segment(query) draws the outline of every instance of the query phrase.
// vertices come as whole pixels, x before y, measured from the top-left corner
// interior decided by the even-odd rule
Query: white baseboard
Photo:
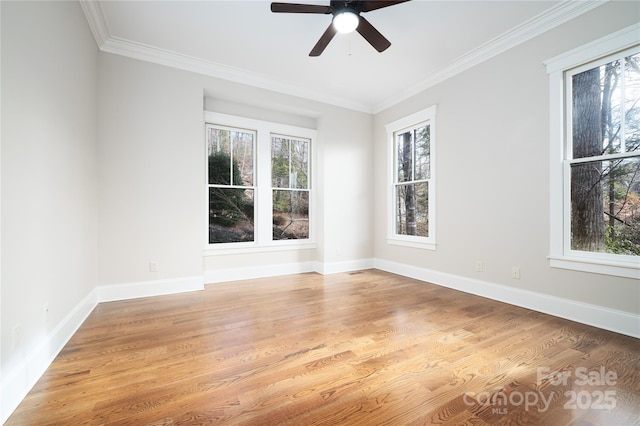
[[[374,259],[374,268],[473,294],[578,322],[633,337],[640,338],[640,316],[631,313],[534,292],[451,274],[379,259]]]
[[[289,275],[301,273],[316,272],[317,268],[316,262],[309,261],[307,262],[292,263],[271,265],[253,266],[248,265],[241,268],[234,268],[210,270],[205,271],[205,283],[210,284],[233,281]]]
[[[374,259],[362,259],[360,260],[344,261],[338,262],[322,263],[318,263],[316,271],[321,274],[326,275],[330,274],[348,272],[373,268],[374,263]]]
[[[36,346],[27,351],[26,356],[17,365],[10,369],[8,374],[3,375],[2,380],[0,415],[0,424],[4,423],[43,374],[61,350],[93,310],[98,302],[97,297],[97,291],[93,290],[90,294],[80,301],[72,311]]]
[[[367,269],[373,268],[373,259],[358,260],[326,263],[312,261],[306,262],[259,266],[248,266],[240,268],[218,269],[205,271],[205,282],[208,284],[270,277],[312,272],[316,272],[323,275]]]
[[[0,424],[4,423],[39,379],[65,345],[93,310],[98,303],[112,301],[170,294],[200,290],[204,289],[204,276],[195,276],[182,278],[100,286],[95,289],[76,306],[38,345],[27,350],[26,356],[19,364],[11,368],[8,374],[3,375],[0,392],[2,396],[0,404]]]
[[[103,302],[132,299],[137,298],[163,295],[202,290],[204,289],[204,276],[194,276],[192,277],[183,277],[179,278],[127,283],[101,286],[97,287],[98,302]]]

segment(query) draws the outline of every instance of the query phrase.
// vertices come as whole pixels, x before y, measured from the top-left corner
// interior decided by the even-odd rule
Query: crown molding
[[[263,89],[350,109],[368,113],[372,113],[371,105],[345,98],[331,96],[321,92],[311,90],[288,84],[260,74],[191,56],[185,55],[151,46],[111,36],[100,47],[101,51],[196,73],[225,80],[252,86]]]
[[[640,22],[632,25],[576,48],[558,55],[543,62],[547,69],[547,74],[563,71],[570,67],[572,68],[586,62],[592,61],[600,56],[606,55],[611,52],[623,50],[638,44],[640,37]]]
[[[84,13],[92,33],[99,48],[100,48],[110,36],[109,30],[101,8],[99,2],[94,0],[80,0],[79,2]]]
[[[582,1],[566,0],[544,12],[457,58],[444,69],[425,80],[376,105],[372,105],[346,98],[331,96],[323,92],[303,88],[285,83],[266,76],[241,69],[174,52],[116,37],[111,35],[99,2],[94,0],[80,0],[80,3],[98,46],[101,51],[145,61],[256,87],[306,99],[367,113],[375,114],[388,108],[518,45],[606,3],[611,0],[586,0]]]
[[[447,67],[429,78],[407,89],[401,93],[373,107],[373,112],[378,113],[429,88],[477,65],[510,49],[606,3],[611,0],[588,0],[582,1],[566,0],[506,32],[457,58]]]
[[[285,83],[266,76],[241,69],[174,52],[116,37],[111,35],[99,2],[94,0],[79,0],[100,51],[119,55],[170,67],[260,88],[349,109],[369,113],[373,113],[371,105],[345,98],[332,96],[322,92],[307,89]]]

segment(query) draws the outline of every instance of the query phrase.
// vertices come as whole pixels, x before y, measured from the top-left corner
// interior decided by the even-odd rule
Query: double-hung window
[[[209,222],[209,244],[243,242],[255,242],[254,228],[255,206],[255,157],[256,131],[247,129],[234,128],[213,124],[207,124],[207,153]]]
[[[313,244],[314,203],[312,166],[315,130],[222,114],[206,112],[205,116],[207,167],[207,225],[208,235],[207,246],[215,253],[243,250],[253,251],[294,248],[311,248]]]
[[[547,64],[550,75],[551,99],[551,266],[620,276],[640,278],[640,47],[637,43],[638,26],[633,26],[580,49],[550,60]]]
[[[309,159],[310,139],[271,134],[272,213],[273,221],[272,234],[274,240],[303,239],[309,239]]]
[[[435,249],[435,107],[432,107],[386,125],[389,141],[389,156],[391,160],[389,194],[388,200],[389,212],[388,243],[431,249]]]

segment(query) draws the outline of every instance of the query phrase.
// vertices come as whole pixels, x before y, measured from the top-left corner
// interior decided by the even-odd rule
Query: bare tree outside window
[[[273,208],[272,215],[273,221],[272,236],[273,240],[290,240],[309,239],[309,179],[310,141],[306,139],[272,135],[271,149],[272,155],[271,167],[272,183],[272,198]]]
[[[248,131],[218,127],[208,124],[207,129],[209,206],[209,244],[254,241],[254,155],[255,133]]]
[[[608,62],[571,75],[571,158],[570,162],[571,184],[571,246],[572,250],[630,255],[640,255],[640,54],[615,57]]]
[[[400,132],[395,135],[396,153],[396,181],[395,185],[396,221],[396,234],[405,235],[429,237],[429,210],[430,148],[430,125],[420,125],[412,129]]]

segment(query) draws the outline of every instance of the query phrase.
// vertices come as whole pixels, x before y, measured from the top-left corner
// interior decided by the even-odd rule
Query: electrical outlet
[[[16,324],[12,329],[12,350],[16,350],[20,343],[21,328],[20,324]]]
[[[158,272],[159,270],[159,262],[157,261],[150,261],[149,264],[149,271],[152,272]]]
[[[481,261],[476,261],[475,264],[475,268],[476,272],[483,272],[483,262]]]
[[[518,267],[512,267],[512,272],[511,274],[512,278],[516,279],[520,279],[520,268]]]

